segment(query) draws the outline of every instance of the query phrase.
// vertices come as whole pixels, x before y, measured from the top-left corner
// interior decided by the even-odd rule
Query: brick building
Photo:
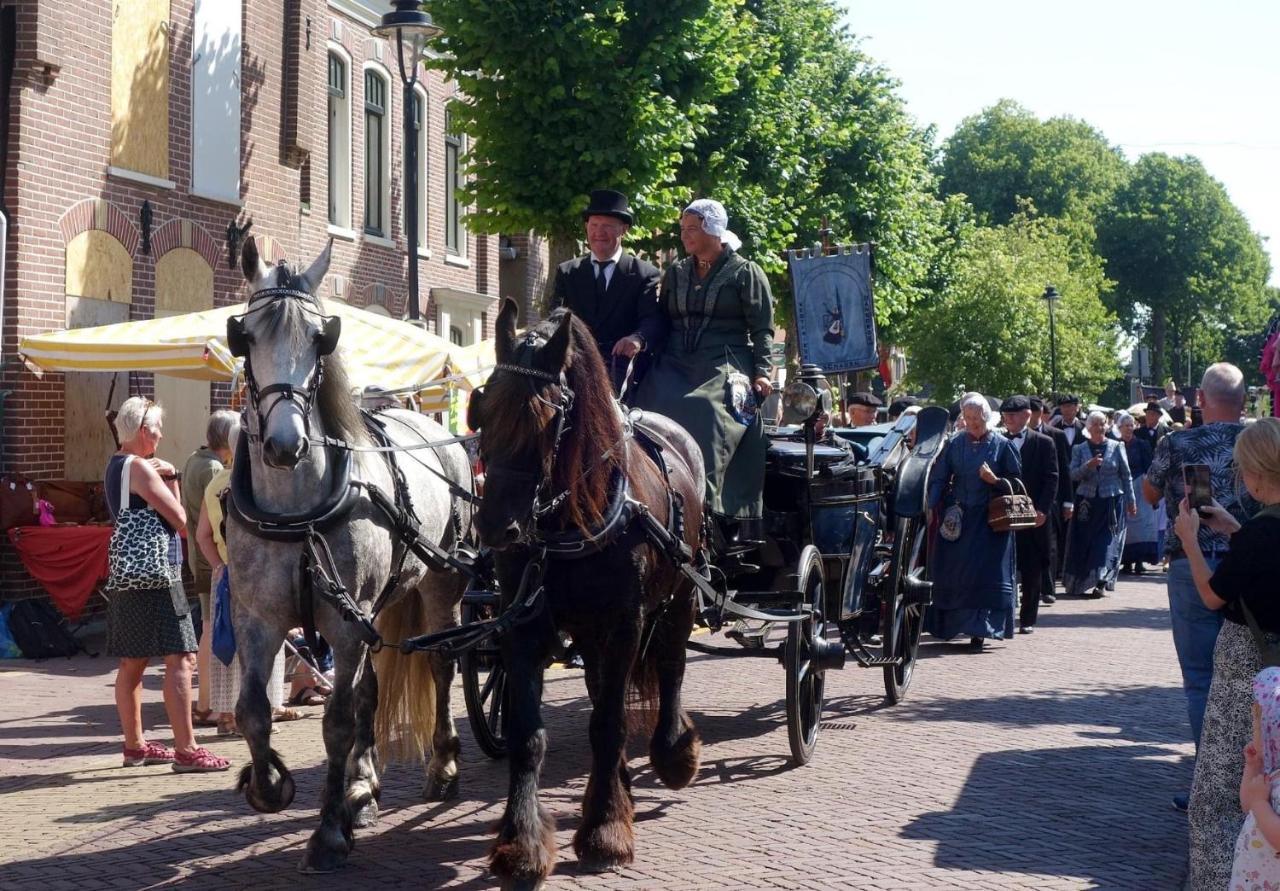
[[[406,243],[402,215],[402,88],[393,45],[369,31],[390,3],[367,0],[0,0],[0,194],[9,228],[0,337],[0,391],[9,391],[2,418],[3,469],[38,479],[97,479],[113,445],[103,417],[113,376],[87,373],[34,375],[15,358],[21,335],[192,311],[243,300],[242,274],[229,261],[232,230],[251,224],[265,258],[307,262],[334,238],[333,264],[320,296],[399,317],[406,316]],[[454,87],[437,73],[422,70],[413,110],[418,135],[420,312],[428,328],[463,345],[491,334],[500,290],[500,256],[514,265],[503,278],[532,294],[545,280],[545,264],[526,255],[537,243],[467,233],[453,189],[465,142],[445,132]],[[144,374],[117,375],[114,403],[131,390],[156,395],[169,412],[162,454],[179,464],[203,438],[203,417],[227,398],[222,386]],[[0,597],[34,590],[6,543],[0,545]],[[527,293],[510,293],[528,306]]]

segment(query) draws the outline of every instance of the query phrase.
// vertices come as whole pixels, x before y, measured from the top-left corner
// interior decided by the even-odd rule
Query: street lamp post
[[[1060,299],[1060,295],[1052,285],[1048,285],[1041,297],[1048,305],[1051,347],[1051,390],[1055,398],[1058,396],[1058,383],[1056,361],[1056,338],[1054,308],[1055,303]]]
[[[403,118],[404,194],[405,226],[408,256],[408,318],[412,321],[419,320],[418,287],[418,202],[417,141],[414,110],[418,63],[427,41],[443,33],[443,29],[435,25],[430,15],[421,10],[419,0],[393,0],[393,10],[383,15],[378,26],[373,29],[374,34],[385,39],[395,38],[396,56],[403,88]]]

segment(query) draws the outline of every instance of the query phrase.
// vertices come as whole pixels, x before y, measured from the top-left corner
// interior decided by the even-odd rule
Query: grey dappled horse
[[[252,238],[244,248],[242,265],[251,293],[238,344],[251,377],[251,397],[233,479],[227,534],[234,624],[243,674],[236,716],[253,758],[238,781],[255,810],[274,813],[290,805],[295,789],[287,767],[269,744],[272,712],[264,687],[287,630],[304,623],[299,603],[301,542],[264,538],[246,516],[292,517],[300,523],[346,498],[353,503],[325,521],[323,533],[342,584],[367,616],[394,572],[397,543],[388,520],[361,488],[342,479],[373,484],[389,495],[396,491],[391,471],[383,454],[351,452],[315,442],[325,435],[364,447],[373,444],[353,403],[347,378],[333,349],[338,330],[314,295],[329,266],[331,244],[305,272],[265,265]],[[397,735],[402,750],[429,751],[426,796],[439,799],[456,795],[458,736],[448,708],[454,661],[431,654],[402,655],[389,648],[373,658],[355,623],[346,621],[316,593],[314,624],[332,647],[337,677],[322,721],[327,758],[319,824],[298,867],[303,871],[327,871],[342,866],[353,845],[353,829],[376,818],[379,783],[375,765],[375,714],[380,747]],[[423,537],[448,549],[471,523],[470,504],[453,496],[441,476],[471,492],[472,472],[464,448],[454,445],[399,454],[397,462]],[[457,625],[464,580],[458,573],[433,572],[409,552],[398,581],[376,621],[388,641]],[[448,439],[448,431],[420,414],[395,410],[378,413],[393,444],[408,445]]]

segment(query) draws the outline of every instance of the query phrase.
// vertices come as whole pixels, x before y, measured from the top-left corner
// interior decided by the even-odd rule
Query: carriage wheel
[[[496,759],[504,758],[507,753],[505,738],[505,708],[506,672],[496,642],[469,650],[460,657],[460,667],[464,696],[469,722],[478,745],[487,756]],[[465,624],[493,618],[494,607],[464,604],[462,620]]]
[[[814,641],[825,641],[826,629],[823,612],[824,586],[821,556],[814,546],[805,547],[800,557],[796,579],[796,590],[803,592],[800,607],[811,611],[811,618],[789,624],[783,654],[786,673],[786,708],[788,735],[793,764],[800,767],[811,760],[816,744],[824,703],[824,673],[819,667]]]
[[[893,657],[895,662],[883,668],[887,704],[898,704],[905,696],[913,678],[924,617],[927,604],[912,596],[909,589],[926,581],[926,524],[920,519],[899,518],[896,523],[893,567],[890,574],[889,608],[885,612],[882,632],[886,650],[885,655]]]

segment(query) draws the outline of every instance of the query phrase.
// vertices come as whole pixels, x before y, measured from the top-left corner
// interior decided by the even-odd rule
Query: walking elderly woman
[[[1127,573],[1142,574],[1144,570],[1144,563],[1158,563],[1159,510],[1142,499],[1137,499],[1136,512],[1127,518],[1121,559],[1122,571]],[[1138,435],[1136,418],[1122,410],[1114,416],[1114,426],[1124,447],[1132,479],[1132,487],[1136,495],[1142,491],[1141,483],[1152,463],[1153,447],[1150,440]]]
[[[771,393],[772,295],[762,268],[736,253],[742,242],[727,228],[728,216],[720,202],[700,198],[685,208],[680,220],[680,238],[688,256],[667,268],[661,287],[661,307],[670,320],[670,333],[637,394],[635,405],[670,417],[686,429],[702,449],[710,507],[728,542],[762,540],[762,500],[766,444],[762,420],[756,408]]]
[[[191,679],[197,643],[180,574],[182,547],[177,532],[187,521],[178,497],[178,475],[171,464],[153,456],[162,437],[162,411],[159,405],[140,397],[132,397],[123,403],[114,422],[122,444],[109,461],[104,476],[107,503],[115,524],[109,554],[107,653],[120,659],[115,685],[115,698],[124,736],[124,767],[171,763],[175,772],[225,771],[231,763],[195,744],[191,707]],[[141,714],[142,676],[151,658],[162,657],[165,664],[163,699],[176,744],[174,749],[144,738]]]
[[[1062,581],[1067,594],[1095,598],[1102,598],[1104,588],[1113,590],[1124,543],[1124,521],[1122,512],[1133,518],[1137,513],[1130,468],[1125,448],[1120,442],[1105,436],[1107,417],[1102,411],[1091,411],[1085,422],[1086,439],[1073,447],[1069,474],[1076,487],[1075,506],[1068,533]]]
[[[1253,738],[1252,681],[1263,666],[1258,646],[1247,623],[1251,614],[1268,648],[1274,650],[1280,641],[1280,601],[1275,580],[1280,576],[1280,418],[1264,418],[1244,428],[1235,441],[1233,456],[1240,484],[1264,508],[1243,524],[1215,500],[1197,513],[1182,499],[1174,529],[1183,545],[1194,586],[1206,608],[1218,611],[1225,618],[1214,649],[1212,676],[1195,765],[1189,809],[1190,863],[1189,887],[1194,891],[1238,887],[1231,882],[1233,852],[1243,819],[1239,793],[1245,762],[1242,748]],[[1229,548],[1215,568],[1211,568],[1197,541],[1201,524],[1230,537]]]
[[[971,391],[960,399],[960,431],[951,436],[929,479],[929,505],[941,517],[937,543],[933,551],[933,601],[926,618],[925,630],[945,640],[968,635],[972,650],[981,651],[987,638],[1002,639],[1013,634],[1014,606],[1014,533],[994,531],[987,523],[989,501],[1004,488],[996,489],[1000,480],[1021,480],[1020,456],[1006,438],[992,431],[992,412],[985,396]]]

